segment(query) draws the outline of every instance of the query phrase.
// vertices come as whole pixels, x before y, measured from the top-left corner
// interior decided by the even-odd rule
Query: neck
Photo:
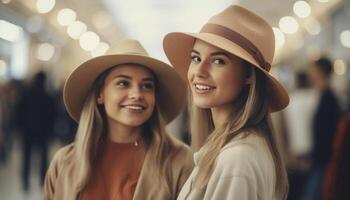
[[[230,115],[234,109],[232,104],[228,104],[220,106],[211,108],[212,117],[214,124],[215,127],[219,127],[226,123]]]
[[[111,141],[119,143],[129,143],[137,141],[141,136],[142,128],[140,127],[135,127],[127,126],[118,122],[112,121],[114,122],[110,121],[108,123],[108,137]]]

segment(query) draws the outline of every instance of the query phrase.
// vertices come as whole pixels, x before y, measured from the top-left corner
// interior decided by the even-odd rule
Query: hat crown
[[[118,42],[109,49],[106,54],[109,55],[122,54],[135,55],[148,56],[148,53],[140,43],[139,41],[131,39],[125,39]]]
[[[210,18],[207,24],[215,24],[223,26],[236,32],[243,36],[256,46],[257,48],[262,54],[265,60],[270,64],[272,64],[275,48],[275,40],[273,31],[270,25],[263,19],[257,15],[246,9],[236,5],[232,5],[216,15]]]

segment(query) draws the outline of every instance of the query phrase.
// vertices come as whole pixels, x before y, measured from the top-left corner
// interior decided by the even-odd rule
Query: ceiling
[[[207,0],[179,0],[175,1],[171,0],[131,0],[101,0],[105,7],[113,17],[122,33],[122,37],[129,37],[137,39],[141,41],[151,55],[166,61],[168,61],[162,50],[162,40],[166,33],[177,31],[188,32],[198,32],[203,24],[213,15],[221,11],[228,6],[233,4],[237,4],[253,11],[264,18],[273,26],[277,27],[280,18],[287,15],[293,15],[293,7],[295,0],[266,0],[262,1],[252,0],[223,0],[219,1]],[[317,17],[328,10],[324,8],[330,8],[343,0],[331,0],[327,3],[321,3],[316,0],[310,0],[308,1],[312,8],[312,15]],[[279,61],[283,55],[290,53],[290,49],[285,48],[277,52],[277,59],[275,56],[275,61]],[[293,35],[298,35],[292,37],[300,37],[297,33]],[[304,34],[301,30],[299,34]]]

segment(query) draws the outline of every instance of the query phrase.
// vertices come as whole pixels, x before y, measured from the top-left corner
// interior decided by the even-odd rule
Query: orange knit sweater
[[[132,200],[134,193],[142,167],[145,156],[145,151],[144,147],[140,142],[137,146],[133,143],[117,143],[107,140],[104,147],[100,153],[100,157],[96,160],[98,161],[93,171],[90,181],[84,191],[80,195],[80,200],[94,200],[98,199],[111,200]]]

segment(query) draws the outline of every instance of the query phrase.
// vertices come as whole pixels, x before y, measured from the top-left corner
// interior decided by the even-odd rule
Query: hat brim
[[[70,116],[78,123],[85,100],[92,85],[99,75],[108,69],[117,65],[129,63],[139,64],[149,69],[155,74],[157,81],[157,85],[159,101],[155,103],[159,105],[162,116],[166,124],[170,122],[176,117],[186,104],[187,96],[187,89],[186,84],[177,73],[174,72],[172,67],[165,63],[147,56],[137,55],[116,54],[114,55],[110,55],[100,56],[89,60],[83,63],[72,72],[66,81],[64,88],[64,102]]]
[[[170,62],[174,67],[175,71],[177,71],[183,79],[187,82],[187,72],[191,61],[190,56],[193,49],[194,43],[197,38],[216,47],[226,51],[250,63],[264,73],[268,78],[268,83],[271,85],[269,93],[269,108],[270,112],[275,112],[284,109],[289,103],[289,97],[287,92],[283,86],[267,71],[262,68],[253,57],[253,56],[240,46],[225,38],[214,34],[208,33],[192,33],[178,32],[174,32],[166,35],[163,41],[163,47],[166,54]]]

